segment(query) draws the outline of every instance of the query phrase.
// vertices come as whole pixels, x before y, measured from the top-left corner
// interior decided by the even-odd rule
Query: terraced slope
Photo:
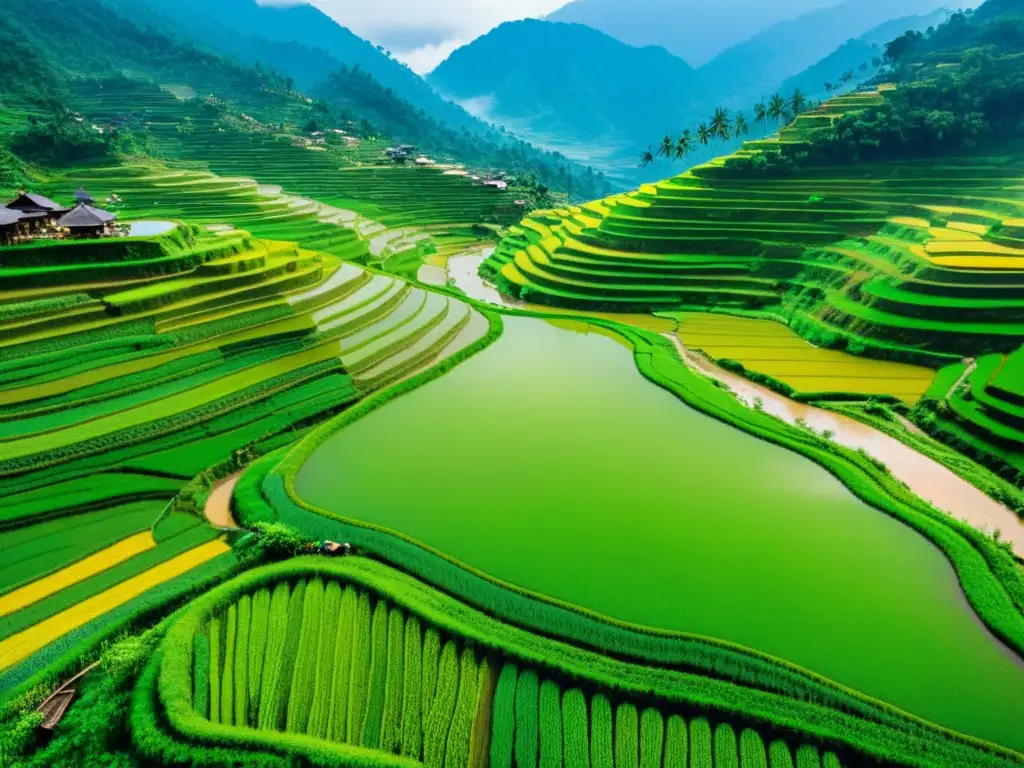
[[[439,167],[395,166],[382,157],[387,144],[368,140],[353,149],[343,145],[307,145],[310,136],[292,125],[259,121],[260,115],[235,114],[212,97],[177,98],[171,85],[162,87],[138,81],[121,79],[101,81],[80,81],[72,102],[88,119],[99,122],[137,119],[146,123],[159,156],[188,161],[219,175],[257,177],[261,183],[281,185],[285,191],[358,212],[389,226],[492,222],[511,222],[521,214],[512,194],[485,187],[467,175],[454,175]],[[218,108],[208,107],[210,98]]]
[[[649,311],[698,306],[771,312],[809,339],[832,346],[937,365],[980,350],[1011,352],[1024,338],[1024,206],[1016,192],[1024,175],[1024,165],[1010,157],[997,161],[970,158],[857,166],[837,177],[836,169],[811,169],[787,178],[739,177],[730,168],[734,160],[782,143],[800,142],[832,117],[884,97],[878,93],[838,98],[801,117],[777,139],[751,142],[735,155],[702,165],[674,178],[584,206],[535,213],[514,228],[481,270],[507,293],[530,301],[591,309]]]
[[[1008,355],[992,354],[942,370],[939,374],[945,385],[931,391],[916,419],[927,430],[968,455],[979,459],[1004,478],[1018,485],[1024,480],[1024,347]]]
[[[968,741],[948,741],[931,726],[862,704],[845,713],[825,710],[815,694],[808,700],[739,687],[712,677],[632,664],[561,643],[498,622],[380,563],[358,559],[335,562],[303,558],[248,573],[199,600],[175,623],[137,684],[132,721],[134,741],[147,759],[205,765],[227,760],[276,765],[285,756],[300,755],[314,766],[353,762],[365,765],[491,766],[699,766],[733,768],[741,766],[840,766],[874,758],[890,765],[970,764],[980,766],[1012,765],[1013,757]]]
[[[241,461],[297,439],[308,428],[365,395],[466,346],[488,332],[488,322],[466,305],[292,242],[258,239],[240,228],[216,234],[184,223],[161,236],[6,248],[0,280],[0,472],[6,502],[0,518],[0,546],[11,556],[1,568],[0,675],[47,644],[50,657],[63,648],[57,640],[80,629],[85,633],[135,597],[228,552],[215,531],[194,513],[193,490],[182,491],[192,478],[225,461]],[[349,254],[365,252],[366,244],[354,231],[306,216],[288,224],[287,232],[342,233],[335,250]],[[255,216],[266,208],[242,182],[239,203]],[[265,231],[281,225],[263,221]]]

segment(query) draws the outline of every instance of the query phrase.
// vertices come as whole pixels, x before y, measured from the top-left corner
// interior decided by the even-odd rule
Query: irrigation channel
[[[639,376],[630,349],[603,334],[574,332],[540,320],[511,317],[495,345],[433,382],[368,415],[327,440],[311,456],[296,479],[297,492],[310,503],[403,532],[499,578],[625,621],[722,638],[781,657],[944,725],[1017,748],[1024,747],[1024,664],[985,629],[964,599],[949,562],[929,541],[899,522],[863,504],[826,471],[804,457],[759,440],[689,408]]]

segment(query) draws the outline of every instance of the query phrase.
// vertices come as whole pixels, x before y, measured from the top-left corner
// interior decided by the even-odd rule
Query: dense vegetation
[[[95,1],[77,2],[59,0],[32,14],[9,15],[0,21],[3,56],[13,76],[0,83],[0,95],[22,112],[21,124],[11,128],[30,132],[20,143],[26,160],[56,163],[138,152],[147,149],[144,135],[126,139],[127,133],[144,134],[144,125],[117,117],[115,134],[99,138],[89,135],[90,125],[71,125],[79,106],[69,92],[82,89],[81,77],[103,79],[122,76],[127,68],[141,81],[168,86],[186,86],[200,96],[213,95],[218,109],[256,118],[264,124],[280,126],[279,132],[349,126],[349,120],[360,120],[358,135],[376,135],[401,142],[421,143],[423,148],[488,170],[511,172],[561,190],[568,189],[570,173],[574,191],[585,198],[607,193],[606,181],[591,170],[483,128],[478,133],[452,129],[425,114],[360,70],[340,68],[324,74],[323,100],[313,103],[296,91],[294,78],[263,66],[248,67],[207,48],[173,38],[155,26],[142,27]],[[44,129],[31,132],[27,122],[38,113]],[[60,139],[41,138],[49,132]]]
[[[481,272],[512,298],[587,315],[592,328],[631,346],[639,373],[698,412],[819,463],[866,503],[924,537],[950,563],[967,602],[1007,655],[1024,651],[1024,579],[1012,545],[953,518],[916,496],[874,457],[752,407],[682,363],[680,345],[697,346],[727,369],[795,399],[824,403],[910,442],[1020,512],[1024,479],[1024,206],[1018,201],[1021,20],[1000,0],[927,33],[898,37],[885,54],[896,85],[811,105],[801,89],[740,115],[724,107],[649,154],[675,158],[788,121],[783,131],[670,180],[579,206],[552,202],[551,188],[599,198],[608,192],[601,176],[515,139],[442,119],[448,108],[313,10],[261,10],[246,0],[226,2],[192,34],[159,30],[161,13],[181,20],[200,5],[150,0],[134,22],[118,14],[135,3],[60,0],[0,20],[0,190],[25,184],[62,202],[80,185],[126,220],[157,221],[157,234],[21,243],[0,252],[0,550],[0,764],[28,765],[326,766],[462,768],[838,768],[842,765],[1007,767],[1024,763],[1022,754],[933,724],[782,659],[718,639],[633,626],[527,591],[396,532],[305,502],[296,489],[297,472],[340,430],[483,351],[503,333],[502,315],[461,293],[455,281],[434,290],[415,280],[423,264],[438,267],[500,240]],[[96,661],[59,726],[43,735],[37,707],[57,686]],[[391,139],[470,166],[386,162],[381,155]],[[301,556],[326,539],[350,542],[357,555],[340,560]],[[374,455],[402,483],[410,477],[386,450]],[[311,38],[333,54],[295,42],[299,22],[312,24]],[[508,192],[481,184],[487,171],[508,173]],[[499,312],[551,319],[532,305]],[[273,41],[259,67],[253,59],[261,36]],[[416,458],[446,471],[441,443],[435,455]],[[500,454],[487,457],[506,491]],[[336,59],[345,50],[374,67]]]

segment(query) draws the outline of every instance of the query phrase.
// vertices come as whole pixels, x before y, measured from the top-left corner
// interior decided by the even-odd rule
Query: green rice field
[[[950,566],[925,539],[864,505],[825,472],[801,458],[741,434],[682,406],[668,394],[654,391],[630,368],[629,351],[600,335],[577,335],[534,320],[506,320],[506,332],[496,346],[441,380],[345,428],[316,449],[295,478],[302,500],[343,516],[397,530],[507,582],[629,622],[726,639],[776,655],[943,724],[1013,746],[1020,746],[1015,688],[1024,682],[1024,664],[986,632],[961,602]],[[497,403],[529,405],[529,417],[510,422]],[[439,430],[451,437],[440,452],[429,448]],[[384,478],[397,467],[409,482],[389,485]],[[736,464],[756,480],[735,484]],[[992,707],[994,689],[1006,708]],[[481,498],[488,499],[488,515],[480,515]]]

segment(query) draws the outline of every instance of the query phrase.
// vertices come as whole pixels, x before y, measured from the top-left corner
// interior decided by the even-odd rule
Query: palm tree
[[[806,96],[797,88],[790,99],[790,107],[795,117],[798,116],[805,110],[807,103]]]
[[[759,123],[764,123],[765,134],[767,134],[767,127],[768,111],[763,99],[754,106],[755,121]]]
[[[686,155],[692,150],[692,139],[690,129],[685,129],[676,143],[675,152],[675,159],[680,160],[685,159]]]
[[[743,136],[749,134],[749,127],[746,119],[742,113],[737,113],[734,122],[733,128],[734,132],[737,137]]]
[[[786,107],[786,101],[782,96],[776,93],[771,98],[768,107],[768,113],[769,117],[777,122],[780,120]]]
[[[643,152],[642,151],[640,167],[646,167],[654,162],[654,155],[651,147],[649,145],[648,149]]]
[[[715,111],[710,123],[710,131],[712,136],[721,138],[723,141],[728,140],[730,131],[730,124],[728,110],[719,106]]]
[[[657,150],[657,156],[663,156],[667,159],[671,159],[675,150],[675,143],[670,135],[666,134],[663,139]]]
[[[712,137],[713,139],[713,135],[705,122],[701,122],[697,129],[697,137],[699,142],[703,145],[707,145]]]

